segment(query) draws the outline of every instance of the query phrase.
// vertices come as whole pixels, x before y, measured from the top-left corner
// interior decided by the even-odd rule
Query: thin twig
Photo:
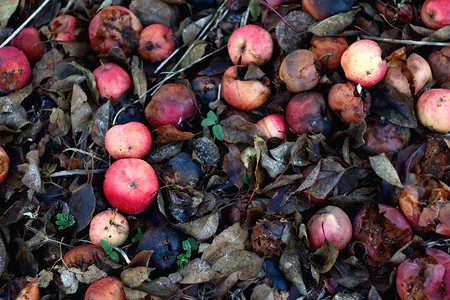
[[[174,50],[170,56],[160,63],[160,65],[155,69],[154,73],[157,74],[167,63],[169,61],[183,48],[187,45],[185,45],[184,44],[178,48]]]
[[[0,46],[0,48],[2,48],[8,44],[26,25],[50,2],[50,0],[45,0],[33,14],[29,16],[27,20],[12,33]]]
[[[87,175],[91,174],[100,173],[106,172],[107,169],[102,169],[88,170],[74,169],[76,170],[63,171],[55,172],[50,175],[50,177],[60,177],[64,176],[83,175]]]
[[[64,149],[63,152],[71,151],[76,152],[78,152],[89,156],[95,159],[99,160],[103,162],[107,163],[109,162],[105,160],[99,156],[90,152],[85,151],[77,148],[66,148],[68,149]]]
[[[417,45],[428,46],[450,46],[450,42],[437,42],[423,41],[405,40],[393,39],[377,37],[364,35],[360,35],[362,38],[369,39],[377,41],[384,42],[399,44]]]

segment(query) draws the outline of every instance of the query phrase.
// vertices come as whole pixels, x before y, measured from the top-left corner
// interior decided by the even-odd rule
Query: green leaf
[[[222,126],[217,124],[218,125],[214,125],[212,128],[213,135],[219,140],[222,141],[224,140],[224,133],[223,128]]]
[[[201,123],[201,125],[206,127],[214,125],[216,122],[211,119],[207,118],[208,119],[203,119]]]
[[[188,239],[188,240],[190,244],[191,250],[195,251],[196,249],[197,251],[197,243],[196,239],[191,237],[191,238]]]
[[[191,245],[189,241],[190,240],[185,240],[183,241],[182,242],[182,246],[183,250],[187,251],[191,250]]]
[[[207,114],[207,119],[209,119],[215,122],[216,121],[218,120],[217,116],[211,109]]]
[[[62,230],[72,226],[76,223],[74,216],[69,214],[57,214],[57,220],[54,224],[59,225],[59,230]]]
[[[261,14],[261,7],[259,1],[260,0],[250,0],[249,6],[250,12],[251,15],[253,20],[257,20],[258,18]]]
[[[100,244],[107,255],[111,255],[113,251],[113,249],[109,243],[105,240],[100,240]]]
[[[242,178],[243,182],[248,185],[250,185],[250,179],[247,175],[243,175]]]
[[[120,259],[118,253],[116,251],[112,251],[110,255],[109,256],[111,260],[117,263],[121,262],[120,261]]]

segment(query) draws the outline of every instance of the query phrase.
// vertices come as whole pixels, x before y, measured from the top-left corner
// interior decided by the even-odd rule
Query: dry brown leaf
[[[208,263],[203,260],[196,258],[188,263],[186,266],[179,271],[183,278],[180,282],[182,284],[197,284],[206,282],[210,282],[217,274],[214,270],[212,270]]]
[[[82,126],[88,123],[92,118],[92,109],[88,102],[87,96],[80,86],[78,84],[74,84],[73,87],[71,103],[71,121],[72,129],[74,136],[78,132],[83,131]]]
[[[174,225],[174,228],[182,231],[190,235],[200,241],[204,241],[212,237],[216,233],[219,223],[219,212],[214,212],[213,214],[207,215],[195,220],[188,222]]]
[[[23,184],[37,193],[41,190],[42,184],[40,173],[39,164],[39,155],[38,150],[33,150],[27,153],[26,158],[27,163],[22,164],[18,166],[18,170],[23,173],[25,173],[22,179]]]
[[[190,132],[183,132],[179,130],[171,124],[166,124],[152,131],[152,136],[155,142],[155,143],[162,144],[166,144],[181,141],[189,140],[193,138],[194,134]]]

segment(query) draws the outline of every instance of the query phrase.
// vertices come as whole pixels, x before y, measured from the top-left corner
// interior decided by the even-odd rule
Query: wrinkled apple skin
[[[401,6],[395,13],[394,9],[396,9],[396,8],[386,4],[380,3],[382,2],[377,2],[376,4],[376,8],[377,12],[385,17],[388,22],[393,22],[391,21],[395,18],[399,22],[403,24],[411,23],[414,19],[414,11],[411,5],[407,4]]]
[[[126,240],[128,236],[129,232],[129,226],[127,221],[125,217],[121,214],[115,211],[107,210],[95,215],[92,219],[90,224],[89,235],[90,240],[94,243],[99,244],[101,240],[105,240],[111,245],[115,246],[119,246],[123,244]]]
[[[367,255],[376,263],[380,263],[385,264],[389,262],[394,253],[409,242],[412,238],[412,230],[407,220],[400,210],[391,206],[383,204],[367,204],[356,215],[353,222],[353,235],[354,239],[363,243],[367,251]]]
[[[428,62],[432,70],[433,77],[438,83],[442,84],[446,82],[450,82],[450,46],[446,46],[439,50],[433,51],[428,57]]]
[[[363,136],[365,141],[365,143],[361,148],[369,154],[373,155],[377,155],[384,152],[388,152],[398,150],[404,147],[403,141],[399,137],[400,132],[398,127],[388,122],[381,122],[377,121],[373,122],[371,120],[368,122],[368,126]]]
[[[45,48],[44,44],[36,45],[41,42],[40,33],[36,28],[32,27],[25,27],[11,40],[10,45],[17,48],[22,51],[27,57],[29,61],[35,61],[40,59],[45,52]]]
[[[326,109],[326,105],[322,95],[316,92],[304,92],[294,96],[289,102],[286,109],[286,119],[292,133],[296,134],[311,133],[326,133],[330,129],[331,123],[331,119]]]
[[[325,71],[331,71],[336,70],[340,67],[340,63],[341,57],[344,52],[348,47],[347,41],[345,37],[338,37],[324,36],[320,37],[315,35],[310,42],[311,46],[309,50],[317,55],[317,57],[323,57],[319,60]],[[332,55],[323,56],[327,54],[331,54]]]
[[[235,65],[248,65],[252,62],[259,65],[262,65],[268,62],[272,56],[273,50],[273,41],[269,32],[263,28],[256,25],[247,25],[242,27],[241,27],[232,33],[227,45],[230,58]]]
[[[126,158],[115,161],[106,172],[103,187],[105,196],[111,205],[128,214],[137,214],[145,210],[150,205],[157,194],[159,187],[158,179],[152,167],[144,160],[131,158]]]
[[[64,263],[69,268],[73,267],[78,268],[82,270],[87,270],[88,267],[96,263],[98,259],[105,259],[107,256],[101,245],[88,244],[86,245],[82,245],[74,248],[68,251],[63,257]]]
[[[427,27],[437,30],[450,24],[450,6],[447,0],[426,0],[422,6],[420,13],[422,21]]]
[[[10,160],[8,155],[4,149],[4,148],[0,146],[0,184],[5,180],[9,171],[10,164]]]
[[[414,87],[414,94],[417,95],[419,91],[421,91],[432,79],[432,72],[430,67],[427,61],[422,57],[414,53],[413,53],[406,59],[406,67],[412,77],[412,83]]]
[[[194,117],[197,110],[195,94],[187,87],[180,84],[172,83],[170,84],[165,84],[155,93],[150,102],[145,109],[145,115],[147,120],[153,128],[157,128],[167,124],[174,125],[177,129],[181,129],[185,120]]]
[[[261,132],[269,139],[270,138],[276,137],[282,139],[286,139],[286,129],[287,131],[285,119],[283,115],[276,114],[272,114],[265,117],[257,122],[256,125]]]
[[[430,130],[442,133],[446,133],[450,131],[450,89],[430,89],[423,93],[418,99],[416,107],[418,120],[420,121],[420,123],[430,129]]]
[[[105,98],[110,100],[112,104],[117,103],[122,95],[124,95],[128,89],[130,89],[132,85],[131,79],[128,73],[122,68],[118,65],[114,63],[104,63],[104,64],[95,69],[93,73],[99,93],[101,99]]]
[[[216,100],[218,96],[218,89],[222,80],[218,77],[214,76],[197,76],[191,81],[191,85],[197,99],[203,104],[207,104]]]
[[[118,279],[114,277],[108,276],[110,277],[105,277],[98,280],[92,283],[88,288],[85,293],[84,300],[127,300],[124,290],[124,286],[122,282]]]
[[[73,42],[77,41],[77,37],[75,33],[76,21],[76,17],[69,15],[65,15],[55,18],[49,25],[49,29],[51,33],[50,39],[56,40],[60,41]]]
[[[308,50],[299,49],[290,53],[284,58],[280,67],[279,75],[282,81],[285,83],[288,90],[293,93],[297,93],[309,90],[315,87],[319,81],[319,75],[321,67],[316,54]]]
[[[342,0],[338,1],[334,0],[302,0],[301,4],[302,10],[309,14],[318,20],[323,20],[335,14],[346,12],[351,10],[353,6],[354,0]]]
[[[365,119],[370,109],[371,101],[370,93],[366,93],[366,96],[356,95],[355,86],[353,83],[349,82],[345,84],[342,83],[333,85],[329,92],[328,97],[328,103],[330,107],[337,115],[343,122],[348,123],[357,122],[361,121]]]
[[[173,33],[171,29],[161,24],[153,24],[148,26],[143,29],[140,35],[138,46],[138,52],[141,58],[152,63],[162,61],[169,57],[173,52],[175,48],[176,43],[173,37]]]
[[[411,88],[407,78],[403,73],[401,67],[389,67],[383,81],[386,84],[394,87],[400,92],[409,96],[410,97],[412,97]]]
[[[227,103],[236,108],[242,110],[250,110],[259,107],[267,101],[271,93],[270,86],[270,81],[268,77],[264,76],[261,80],[240,80],[238,77],[238,72],[240,68],[245,68],[245,66],[232,66],[226,70],[223,76],[221,84],[221,90],[223,98],[225,99]]]
[[[96,14],[92,19],[89,25],[89,36],[91,48],[95,51],[101,53],[106,53],[113,47],[120,47],[127,56],[138,47],[139,35],[142,30],[142,25],[139,19],[131,11],[124,7],[120,6],[108,6]]]
[[[139,122],[130,122],[122,125],[116,125],[108,130],[105,136],[105,146],[107,151],[114,159],[129,158],[142,158],[149,153],[152,143],[152,139],[150,131],[145,125]]]
[[[15,47],[8,46],[0,49],[0,92],[7,94],[19,90],[28,84],[31,73],[31,68],[27,58],[23,52]]]
[[[436,182],[432,180],[425,180],[419,185],[415,186],[409,185],[405,185],[399,196],[399,205],[402,211],[413,228],[419,232],[428,232],[433,231],[444,236],[450,236],[450,192],[446,190]]]
[[[374,85],[383,79],[387,71],[387,62],[381,58],[382,51],[381,50],[377,43],[371,40],[364,39],[351,44],[343,54],[341,58],[341,65],[345,73],[346,78],[365,87],[369,87]]]
[[[336,246],[338,250],[344,249],[350,241],[352,236],[352,225],[348,216],[343,210],[335,206],[326,206],[315,213],[309,221],[306,226],[308,234],[308,238],[313,248],[318,249],[323,245],[325,238]]]
[[[413,253],[400,264],[397,270],[396,279],[396,286],[398,294],[401,300],[423,299],[444,300],[448,300],[450,292],[450,255],[441,250],[433,248],[425,248],[425,255],[418,252]]]

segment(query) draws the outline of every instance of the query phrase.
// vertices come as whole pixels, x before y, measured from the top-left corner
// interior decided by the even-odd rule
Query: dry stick
[[[160,65],[155,69],[154,73],[157,74],[167,63],[169,61],[183,48],[187,45],[183,45],[178,48],[174,50],[170,56],[160,63]]]
[[[76,152],[78,152],[92,157],[93,158],[97,159],[103,162],[107,163],[109,162],[105,160],[99,156],[90,152],[75,148],[66,148],[68,149],[64,149],[63,152],[71,151]]]
[[[49,175],[51,176],[50,177],[72,176],[73,175],[87,175],[97,173],[102,173],[107,171],[107,169],[102,169],[88,170],[74,169],[76,170],[64,171],[55,172]]]
[[[0,46],[0,48],[2,48],[8,44],[26,25],[50,2],[50,0],[45,0],[40,6],[33,14],[29,16],[27,20],[12,33]]]
[[[363,38],[377,41],[384,42],[399,44],[417,45],[432,46],[450,46],[450,42],[435,42],[423,41],[405,40],[393,39],[377,37],[364,35],[359,35]]]

